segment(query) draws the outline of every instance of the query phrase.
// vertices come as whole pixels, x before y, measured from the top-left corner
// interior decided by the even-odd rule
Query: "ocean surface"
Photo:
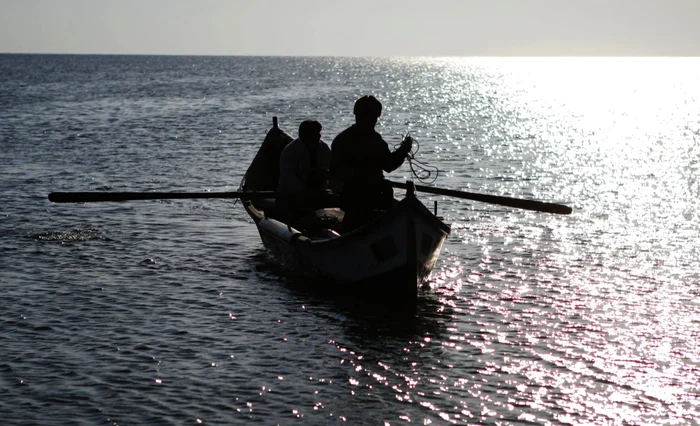
[[[353,425],[696,425],[700,416],[700,58],[350,58],[0,55],[0,424],[5,425],[302,425],[348,424]],[[363,94],[375,94],[385,105],[378,129],[393,147],[409,131],[420,146],[415,158],[440,170],[433,186],[567,204],[574,209],[570,216],[557,216],[420,193],[419,198],[432,208],[434,200],[452,230],[430,282],[421,289],[416,316],[408,317],[361,309],[314,291],[281,271],[266,255],[252,222],[232,200],[135,201],[122,203],[52,204],[46,196],[54,191],[234,191],[276,115],[282,128],[295,135],[302,119],[319,119],[326,142],[353,122],[353,101]],[[408,163],[388,176],[396,181],[412,178]]]

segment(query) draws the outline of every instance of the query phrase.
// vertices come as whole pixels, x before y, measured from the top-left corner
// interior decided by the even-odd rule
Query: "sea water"
[[[0,425],[117,424],[425,424],[697,424],[700,418],[700,220],[700,60],[696,58],[364,58],[0,55]],[[408,132],[416,139],[416,159],[439,170],[433,185],[451,189],[568,204],[574,213],[558,216],[427,194],[418,197],[453,226],[431,280],[420,291],[416,316],[406,318],[362,310],[311,291],[268,259],[251,220],[232,200],[135,201],[123,203],[51,204],[46,197],[52,191],[234,191],[276,115],[282,128],[295,135],[302,119],[320,120],[326,143],[353,122],[353,101],[365,93],[377,96],[385,106],[377,128],[392,147]],[[407,162],[389,178],[417,181]]]

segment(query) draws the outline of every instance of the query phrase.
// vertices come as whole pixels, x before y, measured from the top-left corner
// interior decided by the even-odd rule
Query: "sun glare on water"
[[[505,389],[523,377],[512,400],[535,410],[567,413],[556,416],[559,421],[576,424],[584,417],[596,424],[604,418],[616,423],[655,424],[648,420],[664,418],[681,425],[698,412],[696,365],[700,356],[696,343],[698,316],[691,301],[698,292],[700,252],[696,244],[700,188],[697,179],[700,163],[700,58],[452,58],[424,60],[442,69],[442,93],[433,96],[445,130],[442,157],[454,172],[450,177],[457,186],[530,198],[559,201],[572,205],[575,213],[566,219],[513,213],[492,216],[484,206],[488,220],[475,221],[473,212],[453,209],[460,220],[452,228],[461,245],[447,250],[466,251],[480,259],[473,263],[456,257],[454,267],[444,267],[445,299],[464,296],[462,302],[446,301],[464,313],[488,311],[476,326],[466,320],[455,329],[451,339],[464,339],[507,322],[502,341],[479,340],[479,349],[494,356],[481,376]],[[498,353],[511,350],[503,342],[519,341],[527,339],[527,348],[508,360],[499,359]],[[524,414],[521,420],[538,421],[536,415]]]

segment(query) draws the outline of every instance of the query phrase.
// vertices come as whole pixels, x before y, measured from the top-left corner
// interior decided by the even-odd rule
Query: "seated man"
[[[299,137],[286,146],[280,156],[280,175],[278,187],[277,206],[288,219],[294,222],[304,221],[303,214],[306,210],[324,207],[329,197],[327,192],[328,174],[331,158],[331,151],[328,145],[320,139],[322,127],[318,121],[306,120],[299,125]]]

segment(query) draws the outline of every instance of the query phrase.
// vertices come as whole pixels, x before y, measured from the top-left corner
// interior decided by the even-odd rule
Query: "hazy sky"
[[[328,0],[0,0],[0,53],[89,53],[156,54],[269,55],[392,56],[436,56],[587,55],[700,56],[700,0],[354,0],[350,1]]]

